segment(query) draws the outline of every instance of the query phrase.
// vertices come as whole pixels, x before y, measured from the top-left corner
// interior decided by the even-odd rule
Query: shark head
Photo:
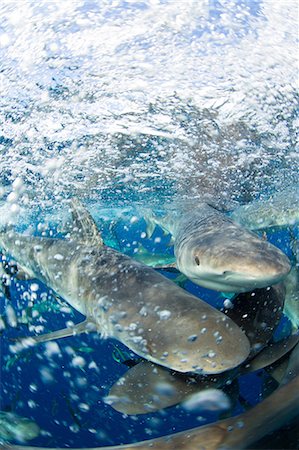
[[[224,229],[209,233],[202,237],[197,237],[184,241],[176,253],[178,269],[195,283],[210,289],[226,292],[245,292],[279,283],[289,272],[291,268],[288,258],[281,250],[268,242],[245,230],[241,233],[235,232],[226,233]]]

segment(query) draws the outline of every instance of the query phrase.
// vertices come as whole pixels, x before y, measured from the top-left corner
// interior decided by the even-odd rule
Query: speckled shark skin
[[[97,331],[104,337],[112,337],[120,341],[139,355],[153,362],[180,372],[219,373],[237,366],[245,360],[249,353],[250,347],[248,339],[238,326],[230,319],[198,298],[185,291],[152,269],[111,248],[104,246],[92,219],[82,206],[76,203],[72,206],[80,219],[75,222],[77,229],[95,230],[94,234],[87,232],[68,240],[24,236],[13,232],[0,233],[0,247],[12,256],[30,276],[40,279],[82,314],[86,316],[86,321],[74,327],[35,337],[26,342],[31,344],[90,331]]]

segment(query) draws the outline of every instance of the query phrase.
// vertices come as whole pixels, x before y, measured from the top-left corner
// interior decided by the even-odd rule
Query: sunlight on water
[[[246,363],[247,339],[238,326],[251,326],[257,353],[268,335],[280,339],[299,329],[298,271],[298,224],[299,208],[298,179],[298,4],[297,0],[1,0],[0,13],[0,240],[3,247],[11,225],[29,239],[33,236],[71,238],[79,245],[64,252],[71,240],[56,241],[57,248],[51,257],[39,260],[42,277],[33,281],[31,272],[0,252],[0,334],[3,338],[1,386],[0,441],[48,447],[90,447],[140,441],[184,430],[244,412],[267,397],[276,382],[265,371],[236,374],[231,348],[238,345]],[[93,246],[105,244],[156,269],[185,290],[177,289],[170,296],[173,302],[155,306],[153,330],[162,322],[162,330],[168,330],[176,314],[175,305],[187,291],[231,317],[236,313],[244,321],[228,333],[222,317],[211,332],[208,314],[201,314],[200,330],[192,330],[192,315],[180,315],[175,329],[186,335],[186,347],[211,335],[211,345],[203,356],[215,368],[221,341],[233,338],[223,351],[232,375],[210,372],[197,365],[175,377],[176,366],[162,363],[172,356],[181,369],[188,361],[184,347],[151,358],[161,367],[140,359],[155,343],[143,339],[144,329],[131,319],[132,307],[144,293],[129,283],[123,286],[125,310],[119,309],[104,322],[103,317],[113,303],[103,294],[92,311],[97,312],[96,333],[85,333],[33,347],[34,340],[28,337],[76,326],[82,319],[82,314],[63,299],[76,287],[79,293],[72,306],[77,307],[86,293],[73,272],[68,270],[87,238],[72,226],[69,200],[74,197],[83,200],[101,232],[100,238],[87,221],[87,234]],[[221,293],[203,288],[193,275],[194,284],[172,266],[177,257],[174,246],[176,220],[196,208],[203,201],[228,214],[238,223],[258,233],[263,246],[266,238],[290,257],[292,269],[281,290],[261,293],[252,319],[247,305],[254,301],[244,293],[237,310],[233,292]],[[106,277],[123,272],[115,260],[97,289],[110,289],[115,280]],[[213,284],[202,284],[220,290],[217,277],[230,279],[226,286],[233,286],[232,271],[220,267]],[[28,268],[43,246],[35,242],[24,265]],[[115,324],[129,335],[128,341],[109,334]],[[54,293],[56,280],[67,278],[60,297]],[[150,311],[143,305],[138,312],[145,324]],[[271,269],[282,255],[277,251],[274,263],[269,256],[266,269]],[[159,284],[154,284],[151,302],[161,294]],[[191,252],[195,270],[204,260]],[[50,273],[55,277],[51,286],[41,283]],[[17,237],[13,243],[19,250],[23,245]],[[285,257],[284,274],[290,269]],[[292,371],[299,370],[293,360]],[[96,331],[92,323],[87,331]]]
[[[45,205],[76,194],[97,200],[102,197],[127,202],[149,196],[152,202],[184,195],[211,196],[219,202],[246,201],[269,192],[280,190],[295,179],[298,167],[295,151],[296,138],[297,76],[297,6],[295,1],[190,1],[181,2],[161,1],[115,1],[97,2],[80,0],[64,2],[24,1],[19,4],[9,1],[2,2],[1,15],[0,55],[2,63],[1,90],[5,95],[1,97],[1,181],[5,194],[11,190],[10,185],[17,176],[22,178],[26,186],[25,200],[30,204]]]

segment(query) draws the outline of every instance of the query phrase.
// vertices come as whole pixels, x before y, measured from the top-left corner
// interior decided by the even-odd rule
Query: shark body
[[[166,306],[160,301],[153,300],[160,292],[166,290],[173,301],[180,303],[180,314],[187,314],[187,320],[182,326],[187,324],[195,310],[183,310],[181,302],[187,300],[179,294],[179,288],[173,291],[146,271],[144,266],[110,249],[93,239],[88,243],[81,239],[74,238],[70,241],[26,237],[15,233],[8,233],[0,235],[0,245],[18,260],[29,275],[36,276],[48,284],[80,311],[87,316],[87,322],[81,329],[86,331],[86,325],[91,324],[102,333],[115,333],[114,325],[123,326],[124,335],[130,340],[136,336],[136,327],[131,325],[136,316],[140,321],[139,311],[131,304],[137,301],[137,307],[144,306],[144,302],[148,301],[150,311]],[[297,364],[292,366],[292,380],[249,411],[238,416],[220,421],[213,424],[156,439],[133,444],[105,447],[97,447],[92,450],[110,449],[115,450],[146,449],[173,450],[178,449],[192,450],[203,447],[207,450],[239,450],[247,447],[265,435],[278,428],[298,414],[299,398],[299,387],[298,368]],[[237,353],[240,360],[240,329],[230,328],[230,333],[235,335],[227,353]],[[166,334],[171,333],[172,349],[176,349],[177,343],[173,341],[175,335],[172,327],[179,325],[175,320],[169,330],[170,318],[176,317],[172,310],[168,320],[163,319],[159,316]],[[163,331],[153,319],[157,317],[150,314],[151,325],[158,337],[154,345],[163,345]],[[46,450],[38,447],[26,446],[16,446],[6,443],[0,443],[2,450]],[[201,317],[209,327],[220,325],[224,318],[218,315],[215,320],[205,314]],[[121,308],[116,310],[128,314],[123,317],[124,323],[120,324],[120,320],[114,312],[118,301]],[[167,359],[163,363],[155,356],[145,358],[170,368]],[[155,281],[157,289],[150,295],[153,281]],[[62,331],[62,336],[70,335],[73,331]],[[118,339],[126,343],[119,329]],[[130,296],[134,289],[138,298]],[[225,324],[226,329],[230,327],[231,321]],[[47,340],[46,336],[41,336],[41,341]],[[114,285],[107,286],[116,278]],[[248,341],[243,341],[244,350]],[[196,346],[195,354],[201,351]],[[200,339],[190,339],[194,343]],[[141,287],[139,291],[135,291],[137,286]],[[214,342],[210,337],[208,343]],[[127,345],[138,353],[131,345]],[[180,339],[185,338],[180,334]],[[249,353],[249,349],[245,353]]]
[[[86,321],[74,327],[34,337],[31,343],[36,343],[89,331],[99,332],[103,337],[112,337],[122,342],[137,354],[153,362],[180,372],[219,373],[237,366],[247,358],[250,348],[248,339],[239,327],[230,319],[198,298],[188,293],[152,269],[115,250],[104,245],[93,220],[89,214],[79,203],[73,202],[74,229],[78,232],[69,240],[25,236],[14,232],[0,233],[0,247],[12,256],[29,276],[37,278],[46,284],[82,314],[86,316]]]

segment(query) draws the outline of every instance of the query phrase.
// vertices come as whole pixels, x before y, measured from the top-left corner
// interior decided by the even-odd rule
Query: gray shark
[[[271,343],[249,362],[245,361],[241,367],[221,374],[210,376],[184,376],[144,360],[128,370],[111,388],[106,402],[119,412],[130,415],[147,414],[184,402],[191,396],[210,389],[221,389],[240,375],[269,367],[268,372],[280,383],[284,384],[292,379],[299,371],[299,343],[299,335],[292,335],[291,337],[277,343]],[[271,365],[279,366],[279,379]],[[289,358],[284,358],[287,353]]]
[[[279,428],[289,421],[298,416],[299,398],[299,375],[297,374],[289,383],[281,387],[260,403],[250,410],[235,417],[225,419],[209,425],[199,427],[178,433],[133,444],[104,447],[95,447],[87,450],[147,450],[151,449],[160,450],[193,450],[197,449],[210,450],[239,450],[253,448],[253,444],[266,435]],[[17,446],[4,443],[0,447],[4,450],[46,450],[45,448],[28,446]]]
[[[30,277],[36,277],[46,284],[82,314],[86,316],[86,320],[74,327],[27,339],[13,346],[16,351],[23,346],[91,331],[99,332],[103,337],[112,337],[120,341],[137,354],[153,362],[180,372],[219,373],[240,365],[247,357],[250,350],[248,339],[242,331],[233,321],[217,310],[198,298],[188,293],[152,269],[115,250],[104,245],[93,219],[80,203],[73,201],[72,208],[74,222],[72,238],[68,240],[25,236],[12,231],[0,233],[0,247],[12,256]]]
[[[111,388],[105,401],[117,411],[129,415],[148,414],[182,402],[189,396],[209,388],[218,388],[224,385],[231,375],[231,370],[222,374],[209,376],[182,376],[182,374],[175,373],[147,361],[141,361],[126,372]]]
[[[177,215],[173,215],[164,219],[152,219],[170,231],[174,238],[174,250],[177,268],[195,283],[207,288],[224,292],[244,292],[273,285],[284,279],[291,269],[290,263],[286,255],[278,248],[249,231],[235,222],[226,215],[207,204],[202,204],[190,211]]]

